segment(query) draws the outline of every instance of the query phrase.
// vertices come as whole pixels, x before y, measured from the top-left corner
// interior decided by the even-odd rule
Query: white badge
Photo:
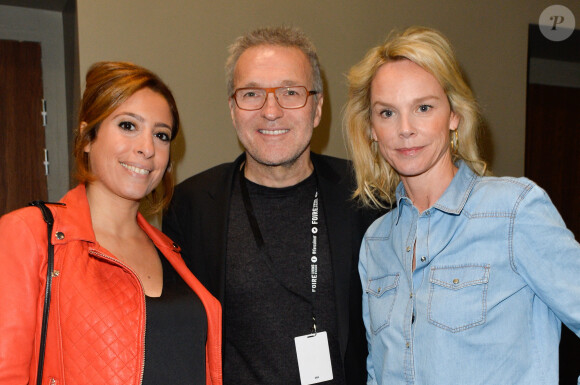
[[[328,340],[326,332],[317,332],[319,333],[295,337],[295,342],[301,382],[301,385],[308,385],[328,381],[333,379]]]

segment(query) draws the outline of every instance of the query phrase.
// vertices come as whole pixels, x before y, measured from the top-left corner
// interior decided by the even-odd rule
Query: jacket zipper
[[[143,286],[141,281],[135,272],[128,266],[122,262],[117,259],[111,257],[107,255],[93,249],[89,249],[89,254],[103,258],[113,262],[118,265],[122,266],[128,270],[138,281],[142,289],[143,298],[144,296],[144,291]],[[145,348],[146,348],[145,344],[146,324],[146,301],[144,297],[143,301],[144,307],[144,312],[143,317],[144,315],[144,329],[142,342],[143,350],[142,361],[141,372],[139,384],[143,383],[144,368],[145,362]],[[51,385],[53,385],[51,381]]]

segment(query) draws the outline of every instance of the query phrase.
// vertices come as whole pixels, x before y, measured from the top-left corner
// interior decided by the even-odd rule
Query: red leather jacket
[[[53,213],[55,220],[51,241],[55,246],[55,273],[53,281],[43,377],[43,384],[102,384],[137,385],[141,383],[144,363],[145,313],[145,301],[143,289],[135,274],[96,242],[84,185],[80,185],[66,194],[62,201],[66,206],[49,205]],[[36,384],[36,377],[47,263],[47,234],[46,225],[38,208],[30,207],[15,211],[0,218],[0,264],[3,273],[0,278],[0,384]],[[219,303],[188,270],[179,253],[179,248],[167,237],[151,225],[139,213],[138,223],[180,275],[200,298],[206,310],[208,333],[206,348],[206,384],[222,384],[221,353],[221,308]]]

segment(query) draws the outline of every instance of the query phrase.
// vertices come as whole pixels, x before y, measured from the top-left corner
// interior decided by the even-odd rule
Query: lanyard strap
[[[318,252],[317,254],[318,243],[318,190],[316,190],[312,208],[311,230],[312,238],[311,259],[310,257],[311,267],[311,289],[312,293],[316,293],[317,289],[318,267]]]
[[[310,274],[311,300],[292,290],[285,285],[283,281],[279,278],[276,270],[271,265],[272,261],[270,256],[266,251],[264,241],[250,198],[244,174],[244,165],[239,172],[239,178],[242,197],[245,209],[256,244],[260,252],[266,256],[266,264],[273,275],[285,289],[302,298],[311,303],[312,307],[312,322],[313,320],[312,332],[316,334],[316,318],[314,308],[314,299],[318,284],[318,276],[319,272],[318,265],[318,228],[319,220],[318,189],[316,189],[312,205],[311,228],[312,241],[311,246],[311,256],[309,257],[310,267]]]

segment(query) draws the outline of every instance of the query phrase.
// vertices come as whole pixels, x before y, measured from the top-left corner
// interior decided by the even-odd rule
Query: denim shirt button
[[[411,251],[411,247],[409,246],[407,246],[406,250],[407,252]]]
[[[420,260],[422,261],[420,262],[425,262],[426,261],[426,257],[424,256],[422,256]]]
[[[453,283],[456,284],[460,283],[459,282],[459,279],[455,278],[454,280],[453,278]]]
[[[410,343],[408,342],[406,342],[406,348],[410,348]]]
[[[410,298],[413,298],[413,293],[410,293]]]

